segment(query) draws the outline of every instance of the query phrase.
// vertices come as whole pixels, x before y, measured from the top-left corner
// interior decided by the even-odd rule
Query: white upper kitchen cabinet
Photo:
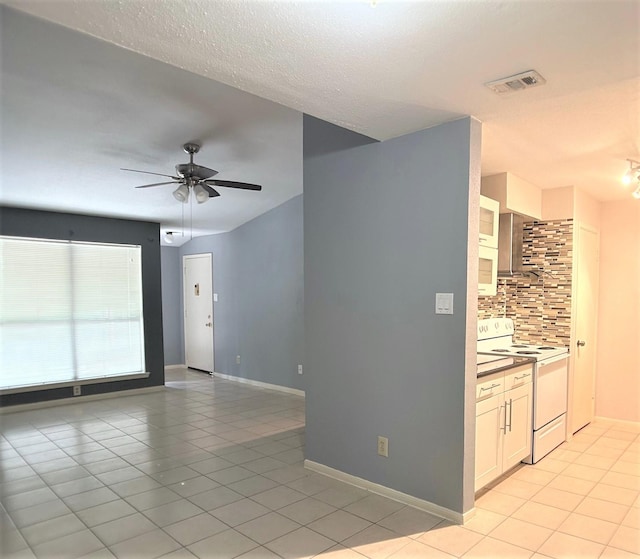
[[[480,195],[479,210],[479,242],[481,246],[497,249],[498,245],[499,219],[499,210],[500,206],[499,202],[485,196]]]

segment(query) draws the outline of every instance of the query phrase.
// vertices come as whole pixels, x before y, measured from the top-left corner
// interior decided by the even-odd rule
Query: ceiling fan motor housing
[[[175,167],[177,175],[184,178],[193,178],[199,180],[203,180],[215,176],[219,172],[193,163],[186,163],[184,164],[177,164]]]

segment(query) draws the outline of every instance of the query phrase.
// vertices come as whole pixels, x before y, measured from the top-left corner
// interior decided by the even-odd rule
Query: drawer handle
[[[480,392],[487,390],[492,390],[492,389],[500,386],[500,384],[493,384],[489,387],[481,387]]]
[[[530,376],[532,375],[530,373],[526,373],[521,376],[515,376],[514,379],[516,380],[520,380]]]

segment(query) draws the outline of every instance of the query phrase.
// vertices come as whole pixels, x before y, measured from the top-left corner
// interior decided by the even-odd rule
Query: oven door
[[[535,367],[534,390],[534,430],[539,429],[567,411],[568,361],[567,356],[538,361]]]

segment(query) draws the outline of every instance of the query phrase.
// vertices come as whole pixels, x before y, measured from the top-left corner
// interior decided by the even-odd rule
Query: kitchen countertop
[[[493,374],[502,371],[520,366],[526,364],[535,364],[535,358],[527,357],[505,357],[497,356],[494,354],[478,353],[477,368],[477,378],[479,378]]]

